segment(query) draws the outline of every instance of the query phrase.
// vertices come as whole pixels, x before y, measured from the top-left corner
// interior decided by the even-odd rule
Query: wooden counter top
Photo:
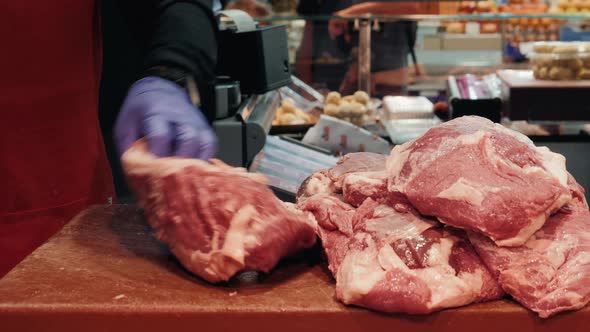
[[[590,306],[578,312],[562,314],[547,320],[542,320],[518,305],[506,300],[448,310],[425,316],[395,315],[384,315],[357,308],[345,307],[333,299],[334,285],[324,263],[318,262],[317,253],[311,252],[284,263],[268,276],[248,273],[225,285],[215,286],[206,283],[186,272],[153,237],[149,228],[134,206],[95,207],[81,214],[0,281],[0,331],[134,331],[224,331],[301,331],[305,329],[316,331],[398,331],[402,332],[423,331],[569,331],[587,331],[590,323]]]

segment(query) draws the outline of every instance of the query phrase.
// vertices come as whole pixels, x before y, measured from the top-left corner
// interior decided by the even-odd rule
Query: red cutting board
[[[452,309],[424,316],[399,315],[385,315],[362,309],[346,307],[333,299],[334,284],[325,266],[315,255],[309,254],[283,263],[272,273],[266,276],[248,273],[226,285],[214,286],[204,282],[182,269],[165,248],[154,239],[148,226],[134,206],[94,207],[80,215],[0,281],[0,331],[88,331],[168,331],[172,332],[191,331],[289,332],[294,331],[376,331],[401,332],[426,331],[472,332],[503,331],[587,331],[590,323],[590,307],[575,312],[563,314],[547,320],[542,320],[513,302],[506,300]]]

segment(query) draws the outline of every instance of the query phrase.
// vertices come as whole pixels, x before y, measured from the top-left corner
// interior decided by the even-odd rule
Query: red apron
[[[76,214],[91,204],[104,204],[115,199],[112,178],[101,135],[97,112],[101,62],[99,0],[64,0],[50,1],[39,0],[35,1],[0,1],[0,33],[2,69],[0,75],[0,277],[48,239]]]

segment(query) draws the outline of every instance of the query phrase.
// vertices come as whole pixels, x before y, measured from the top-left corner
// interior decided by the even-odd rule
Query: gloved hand
[[[128,93],[114,127],[114,138],[121,156],[134,142],[143,137],[147,139],[148,147],[150,152],[160,157],[173,156],[196,158],[207,160],[215,155],[217,147],[217,138],[204,115],[190,101],[187,92],[176,84],[168,80],[157,77],[146,77],[134,83]]]

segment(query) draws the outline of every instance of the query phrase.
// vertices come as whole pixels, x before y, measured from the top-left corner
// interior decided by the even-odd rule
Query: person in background
[[[102,45],[100,25],[100,0],[58,1],[4,1],[0,6],[0,38],[5,46],[1,56],[5,66],[0,81],[0,110],[2,117],[0,124],[0,237],[0,277],[5,274],[82,210],[90,205],[116,202],[110,166],[107,159],[97,114],[102,62]],[[145,137],[151,152],[159,156],[180,156],[206,159],[214,155],[216,150],[216,136],[196,103],[199,98],[189,99],[185,82],[194,81],[196,88],[191,91],[202,100],[208,98],[206,88],[212,81],[217,57],[216,26],[213,10],[221,4],[206,0],[174,1],[128,0],[119,2],[144,46],[144,61],[141,72],[128,91],[114,130],[117,148],[121,154],[136,140]]]
[[[405,94],[411,72],[420,74],[415,65],[413,69],[408,66],[408,54],[413,51],[416,36],[417,26],[415,22],[405,21],[381,23],[379,31],[372,31],[371,50],[371,84],[374,97],[382,97],[386,95],[394,95]],[[309,73],[311,65],[318,57],[318,53],[333,52],[327,48],[338,49],[336,53],[341,57],[349,57],[355,60],[348,68],[342,78],[338,88],[339,92],[346,95],[354,93],[358,88],[358,67],[353,50],[358,44],[358,34],[351,30],[351,20],[331,20],[326,24],[315,22],[306,27],[306,33],[305,40],[300,50],[296,70],[306,79],[316,82],[322,78],[313,76]],[[318,0],[305,0],[300,2],[299,10],[302,15],[333,15],[343,17],[353,17],[367,15],[379,16],[413,14],[419,13],[421,8],[419,3],[409,2],[371,2],[351,0],[344,0],[329,2]]]
[[[331,39],[328,29],[328,22],[323,20],[306,20],[305,25],[304,32],[301,44],[296,54],[295,69],[296,75],[305,82],[315,84],[309,84],[320,90],[337,90],[344,76],[350,52],[349,42],[345,42],[343,38]],[[297,14],[305,16],[328,16],[337,11],[343,8],[340,1],[312,0],[300,0],[297,9]]]

